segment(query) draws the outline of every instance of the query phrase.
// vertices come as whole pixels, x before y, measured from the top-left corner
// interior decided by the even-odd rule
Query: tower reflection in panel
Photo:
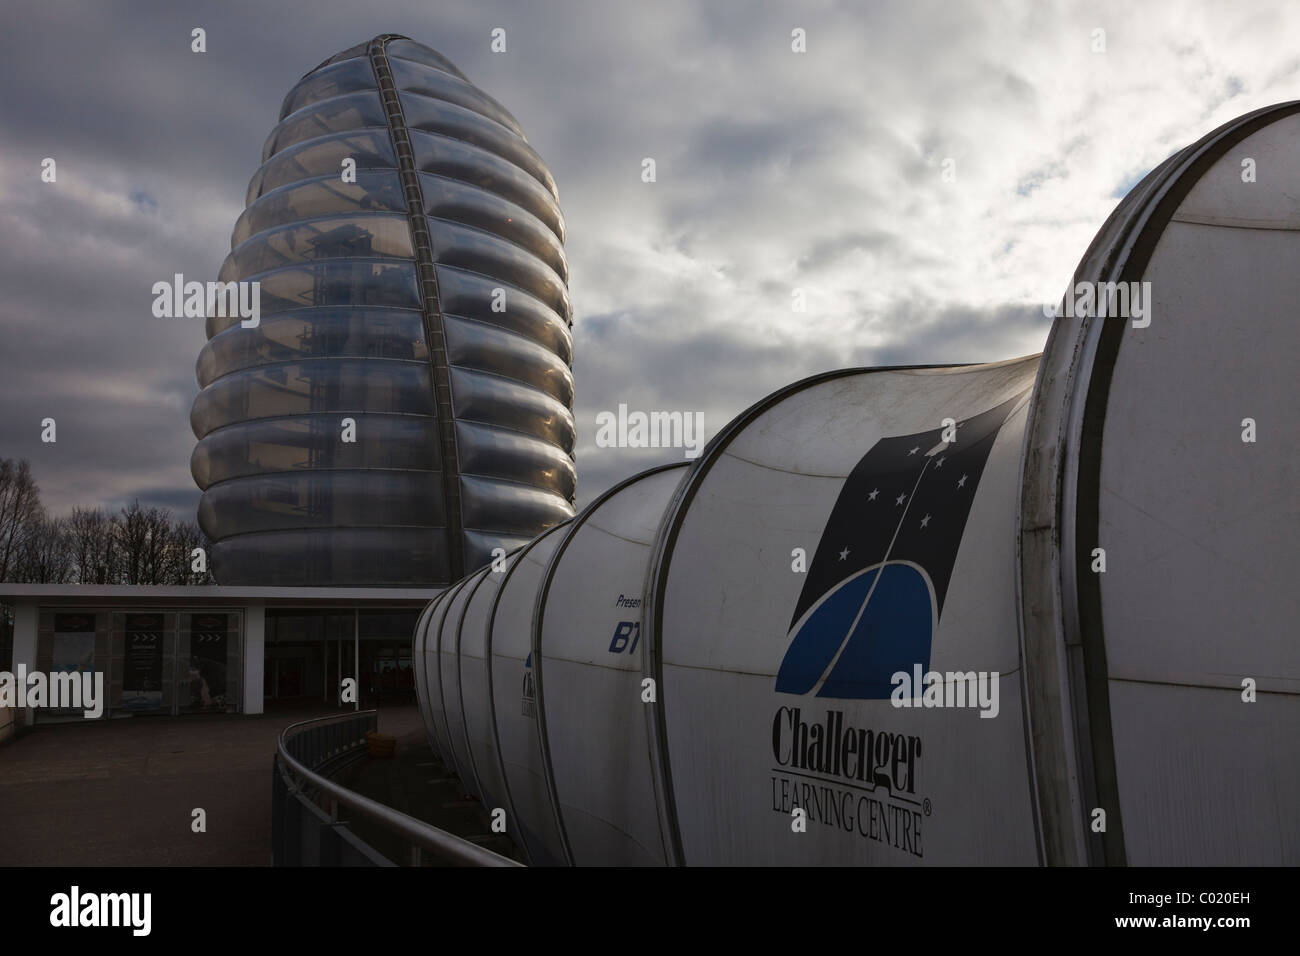
[[[210,317],[197,371],[201,389],[190,416],[198,443],[190,464],[202,495],[198,520],[211,540],[214,575],[222,584],[408,586],[450,582],[572,515],[575,486],[571,319],[563,222],[552,177],[510,114],[437,53],[406,38],[383,36],[339,54],[309,73],[289,92],[249,187],[219,279],[260,282],[260,324],[246,329],[238,317]]]

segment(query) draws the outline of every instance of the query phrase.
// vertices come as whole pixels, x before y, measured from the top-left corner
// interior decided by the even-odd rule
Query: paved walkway
[[[270,865],[271,763],[280,731],[289,724],[321,711],[242,716],[137,717],[105,721],[42,725],[0,746],[0,866]],[[418,711],[411,706],[380,710],[379,729],[402,737],[420,726]],[[207,813],[207,833],[191,832],[191,811],[202,807]]]

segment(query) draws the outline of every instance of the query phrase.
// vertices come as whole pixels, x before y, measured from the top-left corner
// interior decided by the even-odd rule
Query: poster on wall
[[[189,688],[189,708],[196,710],[226,711],[227,705],[228,614],[192,614],[191,618],[191,649],[188,678]]]
[[[57,614],[54,618],[54,630],[52,650],[52,670],[56,673],[89,673],[94,671],[95,641],[95,614],[85,613],[81,614]]]
[[[162,658],[164,627],[163,614],[126,614],[125,619],[125,650],[123,674],[122,707],[127,710],[142,711],[160,709],[163,703],[162,682]]]

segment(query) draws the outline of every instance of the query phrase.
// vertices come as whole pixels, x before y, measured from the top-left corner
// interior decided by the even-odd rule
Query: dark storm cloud
[[[1046,341],[1051,321],[1044,316],[1041,306],[1000,306],[985,310],[961,306],[930,306],[908,303],[891,312],[886,322],[893,332],[883,343],[863,352],[867,365],[955,364],[994,362],[1030,354],[1022,351],[1028,330],[1030,340],[1040,344]],[[878,317],[864,317],[863,326],[881,325]]]
[[[1044,340],[1050,325],[1039,307],[1007,306],[984,311],[969,308],[914,305],[891,312],[887,317],[863,316],[861,341],[878,336],[881,325],[886,328],[884,343],[873,347],[826,343],[809,345],[792,335],[785,341],[755,339],[738,330],[697,330],[674,328],[669,336],[653,316],[634,311],[588,317],[583,326],[583,352],[601,355],[599,362],[581,362],[578,374],[584,386],[577,399],[579,446],[580,502],[586,503],[615,481],[654,465],[683,460],[683,450],[599,448],[595,444],[598,415],[626,404],[629,410],[703,412],[707,439],[713,437],[737,414],[779,388],[818,373],[846,367],[976,363],[1017,357],[1026,326]]]

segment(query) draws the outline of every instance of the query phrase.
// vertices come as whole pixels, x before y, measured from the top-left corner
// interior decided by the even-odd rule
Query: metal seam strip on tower
[[[403,37],[387,34],[375,38],[368,44],[368,54],[387,119],[390,136],[397,160],[412,238],[418,274],[425,336],[428,347],[430,370],[437,413],[446,514],[445,518],[450,580],[457,580],[465,574],[462,540],[462,514],[459,483],[460,479],[448,359],[431,242],[425,217],[425,204],[403,111],[385,50],[389,41]]]

